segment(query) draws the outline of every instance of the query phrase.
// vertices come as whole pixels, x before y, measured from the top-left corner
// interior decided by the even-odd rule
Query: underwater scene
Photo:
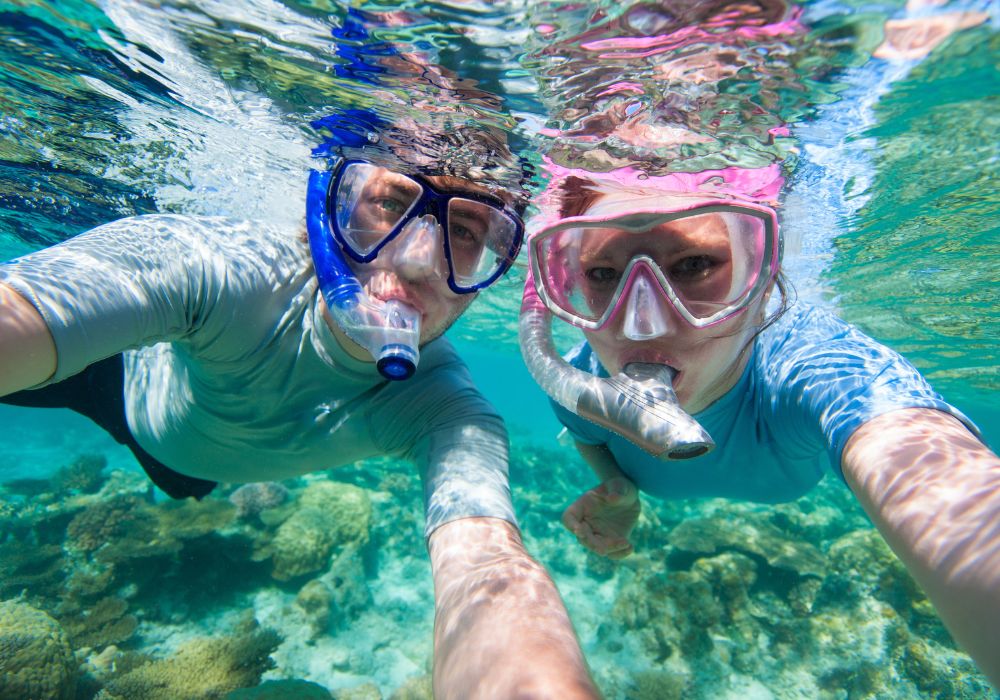
[[[991,0],[757,2],[456,0],[381,2],[345,0],[0,0],[0,260],[7,261],[61,242],[106,222],[142,214],[224,215],[296,230],[303,228],[308,173],[334,148],[390,149],[446,114],[503,137],[528,177],[516,184],[544,204],[547,173],[558,167],[605,171],[643,161],[642,179],[674,172],[781,166],[780,212],[789,295],[831,310],[911,361],[943,397],[975,423],[988,447],[1000,445],[1000,254],[998,176],[1000,10]],[[275,481],[221,483],[204,498],[172,499],[153,486],[131,452],[87,419],[68,410],[0,405],[0,700],[243,700],[258,699],[415,700],[432,698],[434,589],[424,532],[424,484],[412,463],[385,455]],[[521,360],[517,319],[528,269],[524,249],[505,277],[484,290],[446,334],[510,432],[510,491],[525,547],[552,577],[565,604],[597,688],[609,700],[996,698],[996,689],[946,630],[932,604],[834,471],[795,501],[763,503],[717,498],[660,499],[643,495],[631,555],[617,561],[588,551],[562,524],[564,510],[597,482]],[[562,352],[579,342],[579,333],[559,328],[554,342]]]

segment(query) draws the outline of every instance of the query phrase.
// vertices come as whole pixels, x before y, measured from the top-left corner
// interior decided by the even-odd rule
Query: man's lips
[[[420,312],[422,316],[426,314],[422,304],[402,286],[397,284],[392,284],[389,280],[374,278],[364,285],[366,294],[373,299],[384,303],[391,300],[397,301],[406,305]]]

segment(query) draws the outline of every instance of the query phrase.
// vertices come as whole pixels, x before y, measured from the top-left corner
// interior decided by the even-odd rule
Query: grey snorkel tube
[[[621,435],[652,455],[665,460],[681,460],[699,456],[714,448],[714,442],[702,426],[680,407],[672,385],[674,370],[666,365],[639,363],[628,364],[621,373],[609,378],[597,377],[573,367],[560,357],[554,346],[551,335],[551,314],[540,298],[535,286],[533,274],[529,273],[524,292],[519,327],[519,338],[524,360],[533,378],[552,399],[571,412]]]

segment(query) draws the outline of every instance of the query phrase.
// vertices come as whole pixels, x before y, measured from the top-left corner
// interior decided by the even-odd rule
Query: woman
[[[616,559],[633,551],[628,539],[639,513],[637,489],[662,498],[722,496],[764,502],[793,500],[810,490],[829,468],[844,479],[881,533],[930,597],[949,629],[996,685],[1000,680],[1000,461],[979,439],[976,426],[934,392],[908,361],[827,312],[787,299],[780,269],[782,241],[773,206],[781,181],[776,168],[735,169],[652,177],[627,169],[597,175],[557,168],[529,241],[530,274],[522,312],[521,337],[524,357],[536,380],[554,400],[556,412],[601,483],[567,508],[562,521],[588,549]],[[582,329],[587,341],[562,361],[555,353],[548,330],[552,315]]]

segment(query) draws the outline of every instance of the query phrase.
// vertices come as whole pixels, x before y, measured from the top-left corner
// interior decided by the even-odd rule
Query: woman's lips
[[[652,349],[637,349],[623,354],[620,358],[620,365],[623,367],[632,363],[642,363],[668,365],[679,373],[679,369],[672,359],[665,354]]]

